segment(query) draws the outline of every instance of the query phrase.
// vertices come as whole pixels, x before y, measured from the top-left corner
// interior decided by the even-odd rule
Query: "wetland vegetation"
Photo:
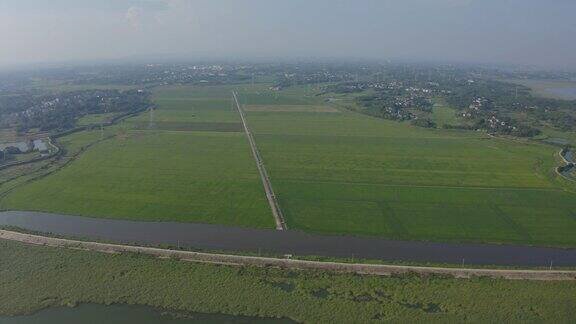
[[[139,255],[125,254],[114,255],[83,251],[24,245],[0,240],[0,287],[0,315],[31,314],[47,307],[75,306],[89,303],[105,305],[116,304],[139,305],[171,310],[176,313],[191,312],[292,319],[297,322],[318,323],[348,322],[353,323],[409,321],[414,322],[494,322],[529,321],[562,323],[574,321],[576,287],[574,282],[533,282],[498,280],[479,278],[468,280],[421,276],[377,277],[302,271],[290,271],[272,268],[233,267],[191,263],[174,260],[161,260]]]

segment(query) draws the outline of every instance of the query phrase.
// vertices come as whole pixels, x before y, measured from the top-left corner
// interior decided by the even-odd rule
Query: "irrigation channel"
[[[414,241],[398,241],[363,237],[319,235],[290,230],[282,231],[255,229],[203,224],[160,222],[145,222],[84,217],[32,212],[7,211],[0,213],[0,225],[14,227],[26,230],[83,240],[112,242],[123,244],[146,246],[166,246],[209,251],[224,251],[268,255],[317,256],[377,260],[392,262],[399,261],[418,263],[444,263],[449,264],[511,266],[525,267],[576,266],[576,249],[551,248],[509,245],[439,243]]]
[[[233,90],[232,95],[243,125],[244,130],[249,141],[252,153],[254,158],[264,187],[265,193],[275,220],[277,230],[286,230],[287,228],[282,212],[272,187],[271,182],[262,159],[260,154],[257,148],[256,143],[246,121],[245,114],[238,100],[236,92]]]

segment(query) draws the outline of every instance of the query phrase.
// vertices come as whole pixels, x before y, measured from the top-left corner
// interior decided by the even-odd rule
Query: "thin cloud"
[[[127,11],[125,15],[125,18],[127,22],[133,29],[137,29],[138,30],[142,28],[143,21],[144,11],[141,7],[131,6]]]

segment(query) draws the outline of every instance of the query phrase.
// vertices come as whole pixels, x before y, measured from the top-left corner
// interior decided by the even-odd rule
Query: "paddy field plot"
[[[490,137],[482,132],[428,129],[366,116],[343,108],[354,102],[343,98],[324,98],[305,88],[292,88],[282,91],[269,91],[265,85],[210,87],[169,87],[156,90],[153,97],[159,108],[130,119],[107,130],[117,136],[92,147],[71,164],[54,174],[13,191],[0,202],[3,209],[29,210],[141,220],[160,220],[211,223],[266,228],[273,228],[273,221],[246,137],[242,132],[239,117],[232,104],[230,94],[233,89],[237,90],[285,217],[290,229],[331,234],[363,235],[395,239],[506,243],[576,247],[576,185],[555,175],[554,168],[559,165],[558,148],[535,142],[522,142]],[[77,147],[81,134],[62,139],[64,146]],[[452,117],[446,112],[440,119]]]
[[[156,90],[153,97],[158,106],[151,120],[149,112],[127,120],[121,124],[111,127],[108,131],[115,132],[116,136],[91,147],[74,162],[52,175],[15,190],[2,200],[2,209],[33,210],[67,214],[154,221],[198,222],[266,228],[274,225],[246,137],[239,126],[239,117],[236,111],[231,109],[231,93],[226,89],[221,88],[216,91],[210,88],[170,87]]]
[[[340,108],[338,113],[313,108],[306,110],[302,106],[330,105],[318,97],[308,96],[293,90],[289,92],[261,94],[259,98],[255,92],[241,93],[240,99],[245,105],[249,121],[281,205],[289,228],[321,233],[363,235],[400,239],[505,243],[565,246],[576,246],[576,197],[573,186],[557,177],[553,170],[557,163],[557,148],[536,143],[524,143],[490,137],[481,132],[425,129],[366,116]],[[279,105],[281,109],[253,109],[257,107]],[[298,109],[290,110],[288,105],[296,105]]]

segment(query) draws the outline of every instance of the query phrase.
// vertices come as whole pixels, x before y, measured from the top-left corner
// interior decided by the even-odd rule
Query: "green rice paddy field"
[[[239,116],[231,107],[230,92],[193,90],[189,88],[171,88],[156,90],[155,100],[160,107],[154,113],[153,123],[148,127],[139,127],[144,123],[150,125],[149,112],[106,130],[115,133],[115,137],[94,146],[69,165],[52,175],[15,190],[2,201],[3,209],[34,210],[79,215],[157,221],[172,221],[214,223],[258,227],[272,227],[273,223],[256,168],[244,133],[237,131],[220,131],[219,124],[239,123]],[[61,140],[66,147],[74,146],[76,135]],[[178,123],[178,130],[173,130],[170,123]],[[203,125],[213,125],[212,129]]]
[[[290,228],[315,232],[378,236],[401,239],[490,242],[566,246],[576,246],[576,198],[573,185],[555,176],[554,169],[557,164],[557,148],[536,143],[523,143],[490,137],[484,133],[416,128],[405,124],[368,117],[342,109],[337,112],[319,112],[318,105],[323,103],[321,98],[306,95],[296,89],[278,94],[245,91],[241,100],[247,106],[249,120]],[[262,105],[284,105],[282,111],[272,108],[267,112]],[[292,113],[285,107],[291,103],[296,109]],[[307,103],[311,108],[308,113],[301,108]],[[257,105],[258,109],[250,109],[250,105]]]
[[[467,242],[513,243],[558,246],[576,246],[576,186],[556,175],[553,169],[560,163],[557,148],[539,143],[493,138],[482,132],[426,129],[365,116],[343,108],[352,103],[344,97],[327,102],[324,97],[315,95],[314,89],[292,88],[278,92],[269,91],[265,85],[161,88],[154,93],[158,106],[151,124],[149,112],[110,129],[118,135],[93,147],[71,164],[55,174],[17,189],[1,201],[3,209],[22,209],[117,218],[212,223],[257,227],[273,227],[273,222],[245,135],[240,131],[238,114],[231,108],[230,91],[237,88],[289,228],[312,232],[374,236],[397,239]],[[439,112],[443,120],[451,117],[445,112]]]

